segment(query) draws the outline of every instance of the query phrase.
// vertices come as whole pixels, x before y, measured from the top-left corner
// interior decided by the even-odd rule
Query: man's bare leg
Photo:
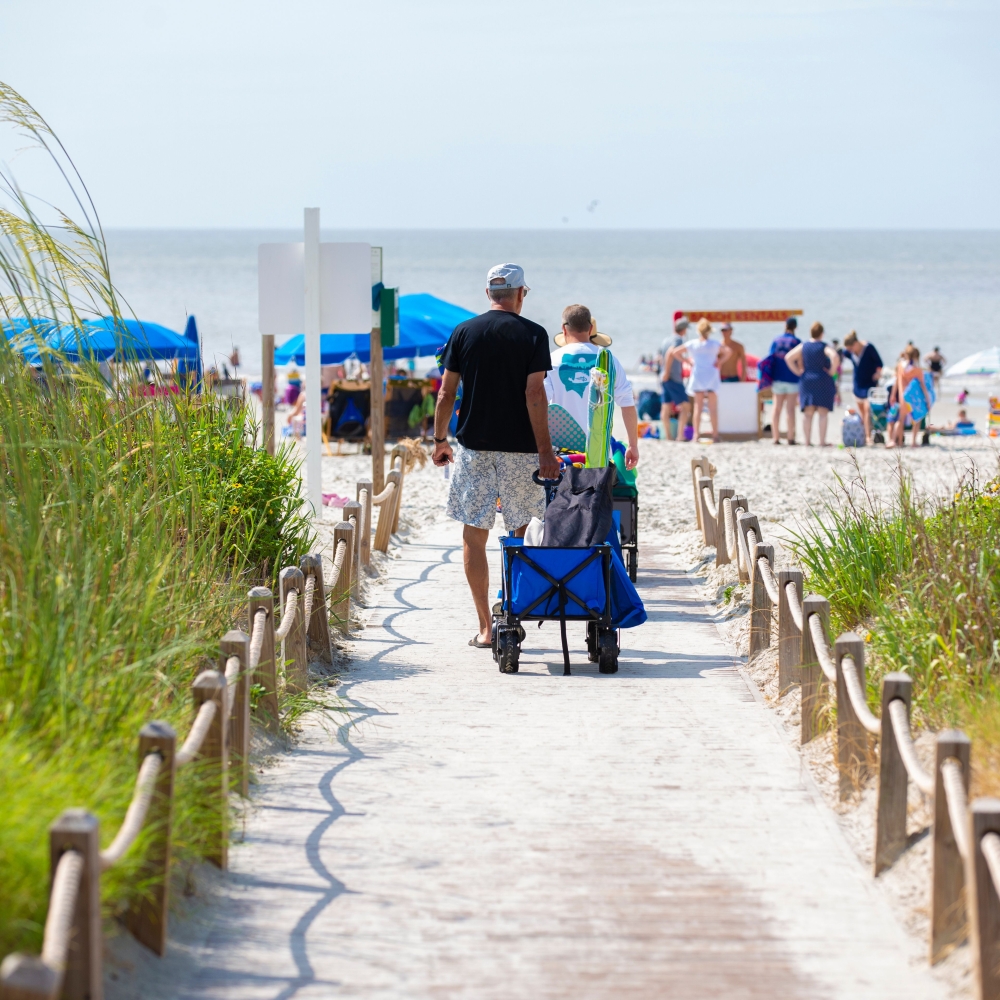
[[[491,639],[491,630],[492,620],[489,599],[489,568],[486,547],[490,531],[465,524],[463,534],[464,564],[467,580],[474,602],[479,622],[478,638],[481,643],[489,643]]]

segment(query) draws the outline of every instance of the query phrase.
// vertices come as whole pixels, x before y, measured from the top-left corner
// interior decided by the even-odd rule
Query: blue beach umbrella
[[[473,317],[475,313],[426,293],[401,296],[399,300],[399,345],[383,349],[383,357],[388,360],[410,357],[433,356],[446,342],[455,326]],[[355,334],[321,334],[321,363],[325,365],[340,363],[353,355],[363,362],[370,362],[370,332]],[[305,363],[305,348],[304,335],[294,336],[274,352],[276,364]]]
[[[194,316],[190,315],[187,320],[184,333],[184,339],[194,344],[197,349],[197,355],[193,365],[188,359],[180,359],[178,366],[178,372],[182,375],[192,371],[195,375],[195,390],[200,392],[203,375],[203,367],[199,334]]]
[[[182,359],[195,362],[199,359],[198,344],[159,324],[134,320],[116,320],[112,316],[86,321],[78,327],[67,325],[59,326],[47,339],[49,346],[65,355],[71,361],[86,358],[98,360],[165,360]]]

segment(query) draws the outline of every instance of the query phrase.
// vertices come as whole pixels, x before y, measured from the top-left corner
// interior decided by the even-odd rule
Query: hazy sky
[[[446,0],[323,2],[319,0],[0,0],[0,77],[37,105],[72,153],[107,225],[174,227],[298,226],[303,205],[321,205],[324,227],[1000,227],[1000,0],[913,2],[825,0],[660,2],[571,0],[493,3]],[[28,184],[16,157],[11,167]]]

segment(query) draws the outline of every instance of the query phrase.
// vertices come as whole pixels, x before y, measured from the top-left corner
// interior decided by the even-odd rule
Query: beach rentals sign
[[[272,243],[258,245],[259,331],[264,336],[283,337],[303,333],[305,338],[307,495],[317,517],[322,513],[320,333],[370,333],[372,317],[371,285],[372,267],[372,247],[366,243],[319,243],[320,209],[307,207],[304,211],[304,241],[299,243]]]

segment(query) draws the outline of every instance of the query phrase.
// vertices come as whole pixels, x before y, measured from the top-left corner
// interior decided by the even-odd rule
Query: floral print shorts
[[[446,510],[448,516],[468,525],[488,530],[493,528],[496,520],[498,497],[506,531],[515,530],[525,525],[534,517],[544,518],[545,491],[533,482],[532,473],[538,469],[538,454],[471,450],[457,445]]]

